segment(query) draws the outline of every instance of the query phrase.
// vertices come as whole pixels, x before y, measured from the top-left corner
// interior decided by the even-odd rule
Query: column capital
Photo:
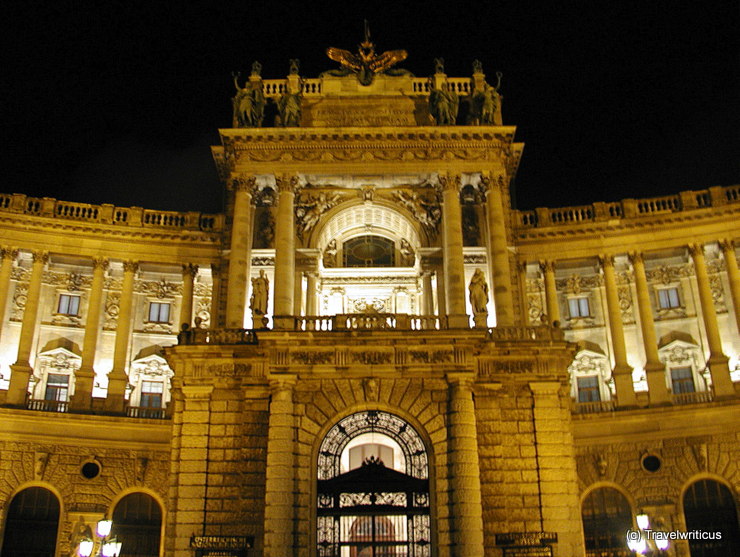
[[[700,243],[691,243],[686,246],[691,256],[694,258],[701,256],[702,258],[704,255],[704,245]]]
[[[256,191],[256,176],[249,174],[244,173],[232,175],[230,182],[231,189],[232,189],[236,192],[244,192],[253,195]]]
[[[505,184],[505,177],[503,173],[491,173],[487,174],[481,174],[480,180],[478,188],[481,193],[485,195],[486,194],[496,187],[502,188]]]
[[[40,261],[42,264],[46,264],[49,259],[49,251],[36,250],[32,252],[32,258],[34,262]]]
[[[718,244],[725,254],[734,252],[735,248],[735,240],[725,238],[718,241]]]
[[[449,385],[467,389],[472,390],[472,386],[474,382],[475,377],[473,373],[469,372],[450,372],[446,374],[446,379]]]
[[[139,267],[139,263],[136,261],[128,260],[124,260],[122,263],[124,272],[127,273],[135,273],[138,271]]]
[[[640,264],[644,265],[644,257],[642,252],[636,251],[632,251],[628,253],[628,258],[634,268],[635,264]]]
[[[109,268],[109,259],[105,257],[100,256],[98,257],[93,257],[92,262],[93,270],[100,268],[104,271]]]
[[[283,175],[275,175],[276,187],[279,193],[288,192],[296,194],[301,189],[300,184],[300,178],[297,174],[291,175],[285,174]]]
[[[444,173],[440,171],[438,174],[438,189],[441,191],[450,191],[459,192],[461,188],[462,179],[460,174]]]
[[[540,269],[543,273],[548,272],[554,272],[555,270],[555,261],[553,260],[541,260],[538,262],[539,264]]]
[[[199,270],[199,266],[191,263],[187,263],[182,265],[182,272],[184,277],[189,275],[194,280],[197,275]]]
[[[614,254],[599,254],[598,259],[599,263],[602,268],[610,267],[613,268],[614,266]]]
[[[15,260],[17,257],[19,252],[18,248],[12,247],[8,247],[4,246],[0,248],[0,259],[6,259]]]

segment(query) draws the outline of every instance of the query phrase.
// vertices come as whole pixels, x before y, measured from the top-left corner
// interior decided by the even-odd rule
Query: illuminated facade
[[[512,210],[508,191],[523,149],[512,126],[502,126],[500,99],[476,63],[472,78],[448,78],[440,64],[430,79],[374,68],[371,62],[303,81],[293,69],[287,79],[262,80],[257,67],[235,98],[235,127],[224,129],[213,155],[227,192],[225,214],[180,213],[0,195],[0,424],[0,522],[3,555],[21,555],[25,543],[49,544],[59,557],[71,554],[101,516],[112,517],[125,554],[149,555],[382,556],[617,555],[637,514],[645,513],[657,529],[724,528],[726,544],[736,543],[740,453],[737,384],[740,379],[740,277],[734,240],[740,236],[740,186],[718,187],[664,197],[531,211]],[[261,120],[266,101],[278,108],[276,127],[260,127]],[[468,121],[455,124],[457,97],[471,100]],[[671,541],[668,555],[689,555],[689,541]],[[694,557],[718,550],[706,541],[690,543]]]

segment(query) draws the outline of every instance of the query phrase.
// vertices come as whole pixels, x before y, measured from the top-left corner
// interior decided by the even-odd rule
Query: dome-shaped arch
[[[627,551],[627,539],[625,535],[626,531],[633,526],[634,507],[621,487],[612,484],[603,482],[589,488],[581,499],[581,515],[583,526],[586,551],[601,554],[620,554]]]
[[[134,488],[122,493],[112,502],[109,514],[113,522],[112,534],[117,536],[122,543],[121,557],[128,555],[135,555],[139,557],[158,557],[161,552],[161,542],[163,538],[164,510],[160,497],[149,490],[140,488]]]
[[[337,238],[347,238],[362,232],[366,233],[370,226],[374,233],[393,239],[406,238],[415,249],[426,243],[426,236],[421,227],[407,211],[386,204],[382,202],[365,203],[359,201],[343,203],[330,211],[322,218],[313,233],[309,241],[310,247],[316,247],[323,250],[330,241]]]
[[[740,522],[738,518],[737,494],[729,482],[717,475],[704,473],[693,476],[682,488],[679,505],[684,522],[684,526],[687,531],[697,530],[708,533],[706,538],[689,540],[691,555],[698,557],[709,557],[715,555],[740,555]]]
[[[60,518],[63,514],[62,500],[58,491],[45,483],[34,482],[21,485],[11,497],[4,517],[2,527],[3,537],[1,545],[4,555],[11,557],[19,557],[27,555],[49,555],[54,554],[58,537],[60,532]]]

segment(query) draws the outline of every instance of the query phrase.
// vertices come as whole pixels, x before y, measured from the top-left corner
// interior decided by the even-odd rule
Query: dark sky
[[[403,66],[421,77],[432,73],[434,57],[444,57],[448,76],[470,76],[472,59],[480,59],[491,82],[501,70],[504,124],[517,126],[517,140],[527,143],[516,183],[518,207],[560,206],[673,193],[677,191],[740,183],[740,4],[736,1],[576,1],[448,2],[444,9],[427,2],[361,3],[277,2],[173,2],[106,1],[96,8],[82,8],[83,2],[12,2],[0,24],[3,55],[2,78],[3,167],[1,192],[158,209],[220,211],[222,195],[208,147],[218,142],[217,128],[231,125],[232,70],[248,74],[253,59],[263,62],[263,78],[284,78],[290,58],[301,58],[301,74],[309,78],[336,66],[323,53],[329,45],[354,51],[362,35],[362,19],[368,18],[378,51],[402,48],[410,53]]]

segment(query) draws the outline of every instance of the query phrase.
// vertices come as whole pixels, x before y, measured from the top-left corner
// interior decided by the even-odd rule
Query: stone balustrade
[[[288,91],[288,79],[266,79],[262,81],[264,95],[270,97],[275,97],[280,96]],[[324,78],[312,78],[302,80],[302,92],[305,97],[317,97],[322,96],[323,92],[322,83]],[[447,78],[446,82],[453,91],[460,95],[469,95],[472,91],[472,79],[468,77],[462,78]],[[409,90],[402,91],[407,94],[428,95],[430,90],[430,83],[427,77],[414,77],[410,80],[411,85]]]
[[[740,185],[722,187],[718,186],[703,190],[684,191],[676,195],[639,199],[626,199],[616,202],[597,202],[589,205],[553,208],[539,208],[529,211],[514,211],[515,225],[519,228],[535,228],[576,224],[584,222],[595,222],[627,218],[640,218],[731,204],[740,202]]]
[[[136,207],[117,207],[110,204],[95,205],[84,203],[62,201],[51,198],[35,198],[20,194],[0,194],[0,211],[5,212],[38,216],[50,218],[132,227],[211,231],[223,231],[224,216],[220,214],[207,214],[195,212],[158,211]]]

